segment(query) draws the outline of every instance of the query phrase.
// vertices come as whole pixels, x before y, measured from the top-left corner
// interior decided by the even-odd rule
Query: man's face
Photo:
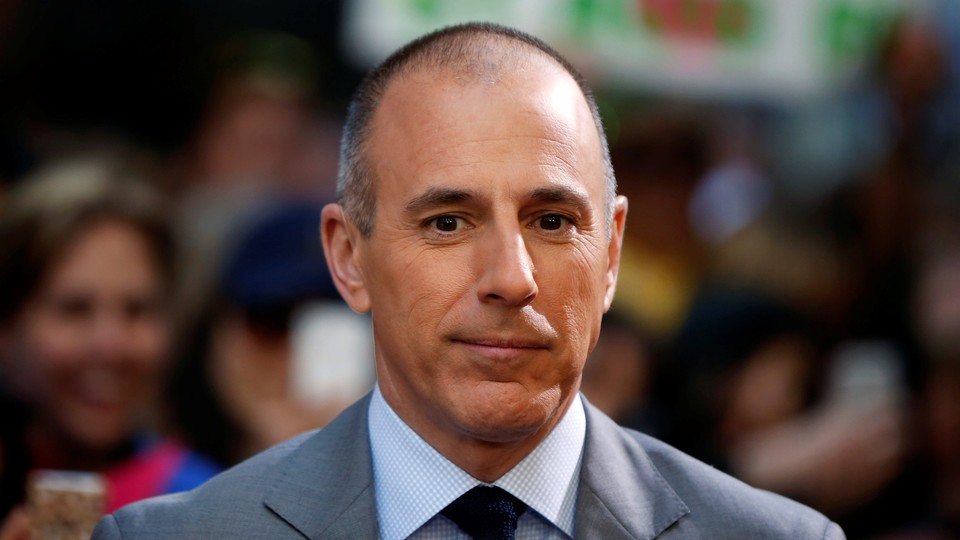
[[[534,58],[521,77],[505,73],[495,82],[462,83],[436,73],[411,73],[391,83],[375,115],[368,156],[375,170],[376,212],[372,236],[364,239],[354,232],[356,264],[363,281],[363,296],[352,307],[373,312],[379,384],[388,402],[407,423],[429,441],[436,435],[507,445],[547,434],[577,392],[585,359],[596,342],[602,316],[612,300],[626,202],[618,199],[613,226],[606,227],[605,179],[601,147],[592,116],[576,83],[554,63]]]

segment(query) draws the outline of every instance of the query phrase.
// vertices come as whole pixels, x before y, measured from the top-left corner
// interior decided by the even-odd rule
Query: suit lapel
[[[575,538],[593,537],[608,539],[628,538],[633,539],[653,539],[690,511],[663,478],[639,443],[608,418],[584,400],[587,419],[587,428],[576,513]]]
[[[367,416],[370,397],[369,395],[345,411],[327,426],[311,436],[280,464],[280,476],[264,499],[264,504],[307,538],[323,538],[327,539],[348,538],[354,539],[377,538],[378,528],[373,487]]]
[[[339,416],[325,428],[311,436],[282,463],[280,476],[264,499],[264,504],[307,538],[339,538],[374,539],[378,536],[367,418],[369,395]],[[587,428],[576,513],[575,538],[653,539],[690,511],[660,474],[638,442],[624,433],[622,429],[584,400],[587,422]]]

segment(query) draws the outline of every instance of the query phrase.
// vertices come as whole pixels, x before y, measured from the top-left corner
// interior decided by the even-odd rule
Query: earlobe
[[[358,249],[358,242],[362,241],[359,232],[349,223],[339,204],[328,204],[322,209],[320,226],[323,247],[330,274],[337,289],[349,306],[358,313],[367,313],[370,309],[370,301],[361,270],[362,261]]]
[[[610,310],[614,296],[620,263],[625,224],[628,207],[628,202],[626,196],[618,195],[614,201],[613,216],[612,222],[610,226],[610,239],[608,249],[608,258],[606,292],[604,299],[604,311]]]

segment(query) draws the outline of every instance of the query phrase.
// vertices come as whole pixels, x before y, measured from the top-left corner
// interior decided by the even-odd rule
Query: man
[[[585,360],[596,342],[602,316],[612,302],[628,202],[615,194],[615,183],[596,107],[584,82],[560,56],[535,39],[498,26],[472,24],[438,31],[401,49],[364,80],[352,104],[342,144],[339,203],[323,209],[321,227],[325,253],[338,290],[354,310],[372,313],[379,387],[321,431],[305,434],[251,459],[189,494],[134,505],[102,520],[94,538],[293,538],[465,538],[465,530],[477,538],[840,538],[839,528],[815,512],[783,498],[751,488],[639,433],[623,430],[581,399],[578,390]]]

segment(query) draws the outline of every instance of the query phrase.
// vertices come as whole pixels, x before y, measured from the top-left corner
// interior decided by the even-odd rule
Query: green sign
[[[724,94],[779,99],[807,96],[830,90],[856,74],[876,50],[894,18],[910,5],[904,0],[484,0],[354,0],[348,4],[346,25],[348,45],[360,66],[371,66],[407,41],[442,26],[476,20],[498,22],[530,32],[555,46],[597,83],[620,87],[715,96]]]

